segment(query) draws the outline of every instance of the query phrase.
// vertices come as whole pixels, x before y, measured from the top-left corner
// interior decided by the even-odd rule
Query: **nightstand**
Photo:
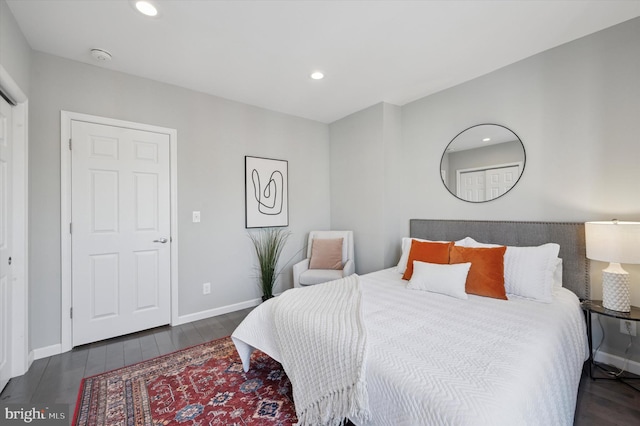
[[[592,314],[596,314],[609,317],[631,321],[640,322],[640,308],[632,306],[630,312],[620,312],[603,308],[601,300],[584,300],[581,305],[585,313],[589,351],[589,358],[588,362],[589,376],[592,380],[618,380],[626,384],[639,392],[640,389],[630,382],[640,380],[640,377],[629,377],[623,374],[619,376],[614,375],[607,369],[593,359],[592,323]],[[599,369],[608,375],[605,377],[594,377],[593,373],[594,368]]]

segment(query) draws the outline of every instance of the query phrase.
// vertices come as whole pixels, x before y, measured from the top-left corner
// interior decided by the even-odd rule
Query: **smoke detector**
[[[99,62],[107,62],[111,60],[112,59],[112,55],[107,51],[102,49],[95,48],[90,51],[93,58]]]

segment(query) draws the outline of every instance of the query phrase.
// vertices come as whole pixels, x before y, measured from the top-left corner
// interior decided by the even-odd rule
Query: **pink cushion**
[[[312,248],[309,269],[328,269],[339,270],[343,268],[342,259],[343,238],[329,239],[320,239],[314,238],[312,241]]]

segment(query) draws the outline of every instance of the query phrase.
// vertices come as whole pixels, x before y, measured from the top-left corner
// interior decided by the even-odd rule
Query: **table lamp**
[[[622,312],[630,312],[630,283],[629,274],[622,268],[621,263],[634,264],[640,264],[640,222],[623,222],[615,219],[611,221],[585,222],[586,250],[587,259],[610,262],[608,267],[602,271],[603,304],[604,308]]]

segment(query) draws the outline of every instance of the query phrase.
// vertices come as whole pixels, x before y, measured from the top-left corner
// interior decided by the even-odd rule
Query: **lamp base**
[[[602,285],[603,291],[603,306],[604,308],[621,312],[630,312],[630,282],[629,275],[618,263],[611,263],[608,268],[602,271],[603,277],[603,281]]]

